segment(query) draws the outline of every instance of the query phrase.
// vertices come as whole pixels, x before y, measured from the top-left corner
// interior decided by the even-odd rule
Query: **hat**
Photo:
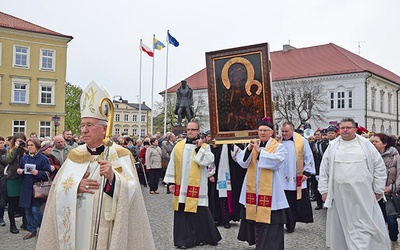
[[[321,132],[321,134],[326,135],[327,133],[327,129],[322,129]]]
[[[332,133],[332,131],[336,133],[337,132],[337,128],[334,126],[329,126],[327,129],[328,133],[329,132],[331,131]]]
[[[51,147],[53,147],[53,143],[50,141],[43,141],[41,144],[41,146],[40,151],[42,152]]]
[[[99,108],[100,101],[104,98],[109,98],[111,101],[111,96],[107,90],[102,87],[99,87],[93,80],[85,89],[82,94],[80,102],[81,112],[81,118],[95,118],[101,120],[106,120],[107,122],[108,117],[101,114]],[[102,104],[102,109],[106,115],[109,108],[108,107],[108,103],[104,102]]]
[[[257,127],[263,126],[267,126],[271,128],[273,131],[274,127],[272,123],[270,123],[270,117],[265,117],[263,118],[259,121],[257,123]]]
[[[210,131],[206,131],[205,134],[207,136],[211,135]]]

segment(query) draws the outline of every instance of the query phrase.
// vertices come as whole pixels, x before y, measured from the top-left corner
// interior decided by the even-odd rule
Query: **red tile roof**
[[[23,20],[5,13],[1,12],[0,13],[0,27],[8,28],[13,29],[31,32],[40,33],[50,35],[58,36],[68,38],[72,40],[74,38],[71,36],[62,34],[48,29],[34,24]]]
[[[332,75],[341,74],[363,72],[369,72],[391,81],[400,85],[400,77],[392,72],[376,64],[365,59],[360,56],[332,43],[328,44],[285,51],[279,51],[271,52],[272,70],[272,80],[275,81]],[[189,86],[193,89],[207,89],[207,82],[206,67],[186,79]],[[169,88],[167,92],[175,92],[180,85],[178,82],[177,84]],[[164,92],[160,92],[162,95]]]

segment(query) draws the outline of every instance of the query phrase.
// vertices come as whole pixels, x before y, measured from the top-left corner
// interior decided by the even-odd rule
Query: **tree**
[[[65,108],[66,114],[65,123],[65,127],[66,129],[70,129],[73,134],[79,133],[80,131],[80,100],[83,90],[78,86],[73,85],[67,81],[66,86],[66,91]]]
[[[273,90],[273,96],[275,112],[276,116],[275,119],[281,119],[286,120],[294,124],[299,124],[297,128],[299,128],[308,121],[316,118],[320,121],[324,121],[324,114],[326,110],[326,94],[325,87],[316,81],[310,81],[303,80],[299,81],[287,81],[274,83]]]

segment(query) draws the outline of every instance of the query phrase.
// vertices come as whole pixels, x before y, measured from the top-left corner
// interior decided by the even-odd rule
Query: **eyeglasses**
[[[338,129],[343,130],[349,130],[355,127],[341,127]]]
[[[187,131],[197,131],[199,129],[187,129]]]
[[[262,129],[257,130],[260,132],[269,132],[273,130]]]

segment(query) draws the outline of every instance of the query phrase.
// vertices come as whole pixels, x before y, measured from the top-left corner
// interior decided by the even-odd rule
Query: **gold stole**
[[[201,168],[193,159],[197,151],[193,150],[191,163],[189,175],[188,185],[185,206],[184,212],[189,212],[196,213],[197,211],[198,200],[200,188]],[[185,144],[185,140],[182,140],[175,145],[174,150],[175,179],[175,188],[173,206],[174,210],[178,212],[180,191],[181,186],[182,164],[182,158],[184,151]],[[204,148],[208,145],[204,142],[201,146]]]
[[[304,144],[303,137],[299,134],[297,133],[293,133],[295,139],[294,141],[296,156],[296,184],[297,196],[297,200],[300,200],[302,197],[302,182],[304,162]]]
[[[273,179],[273,171],[268,169],[260,169],[260,174],[258,196],[258,207],[256,201],[256,181],[257,159],[258,155],[253,147],[252,159],[247,170],[246,185],[246,219],[264,223],[270,224],[271,216],[272,193]],[[271,138],[271,142],[264,150],[270,153],[274,153],[276,150],[279,144],[274,138]]]

